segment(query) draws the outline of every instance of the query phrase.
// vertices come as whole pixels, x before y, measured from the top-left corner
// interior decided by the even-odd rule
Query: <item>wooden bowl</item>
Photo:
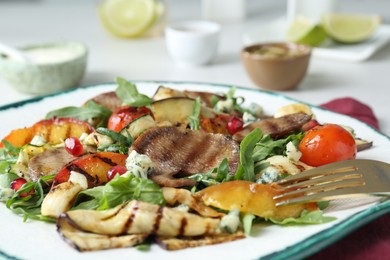
[[[278,42],[276,43],[268,43],[256,44],[243,48],[241,52],[241,59],[248,74],[252,81],[258,86],[265,89],[278,91],[294,89],[299,84],[306,74],[308,68],[311,55],[311,47],[306,45],[283,42]]]

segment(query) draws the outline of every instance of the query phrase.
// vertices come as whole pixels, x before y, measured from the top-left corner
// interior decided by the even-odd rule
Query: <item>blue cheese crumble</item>
[[[233,109],[233,105],[234,103],[232,99],[227,99],[225,100],[221,100],[217,102],[214,108],[215,111],[221,113],[230,113]]]
[[[151,159],[146,155],[137,153],[134,149],[129,155],[127,159],[126,160],[126,167],[129,172],[134,175],[140,178],[148,178],[148,176],[151,172],[153,168],[153,163]]]

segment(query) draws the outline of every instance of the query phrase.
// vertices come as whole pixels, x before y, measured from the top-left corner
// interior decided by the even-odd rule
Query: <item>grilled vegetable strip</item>
[[[61,215],[58,221],[65,219],[72,223],[83,231],[106,235],[143,234],[154,234],[168,237],[187,236],[216,235],[222,233],[220,226],[220,219],[206,218],[193,214],[170,208],[160,206],[144,202],[134,200],[111,209],[102,211],[88,210],[79,210],[69,211]]]
[[[178,250],[191,247],[197,247],[201,246],[218,244],[232,241],[245,238],[245,236],[242,232],[238,232],[234,234],[225,234],[217,236],[207,236],[194,238],[190,237],[176,238],[171,238],[157,237],[156,242],[163,248],[167,250]]]
[[[120,165],[124,166],[127,156],[122,154],[111,152],[97,152],[99,153],[89,154],[79,158],[65,165],[62,169],[57,175],[54,180],[53,186],[54,186],[60,183],[68,181],[71,171],[75,171],[83,175],[87,178],[88,184],[88,188],[95,187],[107,183],[107,173],[113,166]]]
[[[199,201],[198,201],[192,196],[191,192],[185,189],[178,189],[169,187],[165,187],[162,189],[164,198],[168,204],[174,206],[180,203],[194,210],[202,216],[207,217],[221,217],[225,215],[215,210],[210,207],[205,206],[204,204]]]
[[[80,251],[93,251],[114,248],[118,248],[131,247],[139,244],[143,242],[148,235],[146,234],[137,234],[118,236],[113,236],[97,234],[82,231],[77,228],[73,224],[69,219],[65,218],[60,218],[57,223],[57,229],[60,234],[65,241],[70,245]]]
[[[46,216],[57,218],[61,213],[65,212],[70,209],[75,199],[79,192],[80,192],[84,189],[80,184],[71,182],[64,182],[52,188],[43,201],[41,207],[41,215]]]

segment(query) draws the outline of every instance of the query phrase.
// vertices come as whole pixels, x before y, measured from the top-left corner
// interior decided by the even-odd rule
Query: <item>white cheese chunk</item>
[[[76,183],[80,185],[84,191],[85,190],[88,188],[88,184],[87,179],[84,175],[79,173],[75,171],[71,171],[70,174],[69,180],[68,181],[73,183],[76,184]]]
[[[41,136],[37,135],[35,135],[31,141],[30,144],[38,146],[42,146],[46,144],[47,143],[46,139]]]
[[[294,144],[294,143],[290,141],[286,146],[286,152],[287,158],[293,161],[297,162],[301,158],[302,154],[297,148]]]
[[[228,214],[221,218],[220,227],[230,233],[235,233],[237,229],[240,224],[240,220],[239,215],[240,211],[237,209],[232,209]]]
[[[141,178],[148,178],[148,174],[152,171],[153,167],[153,163],[151,159],[146,155],[137,153],[134,149],[129,155],[127,159],[126,160],[126,167],[130,173],[131,172],[134,175]]]
[[[221,113],[230,113],[233,109],[233,100],[231,99],[225,99],[227,100],[222,100],[218,101],[214,108],[215,111]]]

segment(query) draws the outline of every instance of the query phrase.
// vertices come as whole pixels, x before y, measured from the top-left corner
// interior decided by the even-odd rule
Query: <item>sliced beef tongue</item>
[[[303,125],[311,120],[311,116],[307,114],[303,113],[296,113],[294,114],[290,114],[282,117],[276,118],[269,118],[254,122],[245,127],[242,131],[237,132],[233,137],[233,139],[239,142],[243,140],[245,136],[249,134],[250,132],[256,128],[260,128],[264,135],[268,134],[275,139],[280,138],[294,131],[300,130]]]
[[[56,174],[68,163],[73,160],[77,158],[66,151],[65,148],[54,148],[56,149],[47,150],[35,156],[30,159],[28,164],[29,174],[32,181],[37,181],[40,177],[52,174]]]
[[[212,134],[201,131],[195,131],[174,127],[163,127],[151,129],[142,134],[133,144],[130,150],[134,150],[141,154],[145,154],[150,157],[153,162],[153,169],[150,178],[161,186],[174,187],[188,186],[196,184],[195,181],[184,178],[198,173],[205,173],[219,166],[223,159],[227,158],[229,162],[229,172],[233,174],[236,170],[239,162],[239,147],[237,143],[231,139],[221,134]]]
[[[29,176],[32,181],[37,181],[40,177],[53,174],[57,174],[65,165],[79,157],[74,156],[67,152],[64,147],[59,147],[53,149],[47,150],[31,158],[28,163]],[[84,146],[85,152],[88,153],[95,153],[96,151],[95,147],[88,146]]]
[[[122,100],[120,99],[119,98],[114,91],[110,91],[112,92],[108,92],[100,94],[87,101],[93,101],[98,104],[112,111],[114,111],[120,107],[122,106]]]

